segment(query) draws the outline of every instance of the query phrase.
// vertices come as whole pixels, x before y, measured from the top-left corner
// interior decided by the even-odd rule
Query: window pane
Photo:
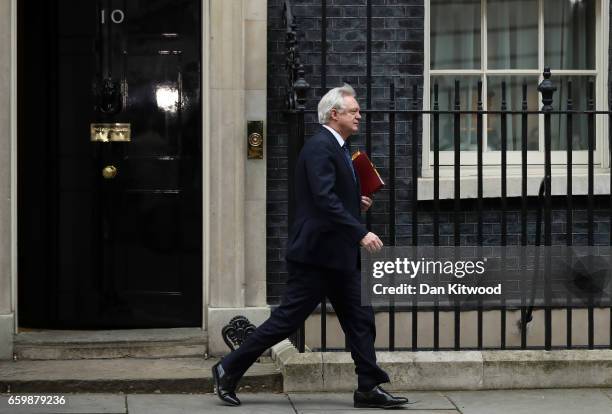
[[[476,110],[478,97],[477,90],[479,76],[462,76],[458,77],[440,76],[432,76],[431,83],[431,94],[432,110],[435,103],[434,94],[434,85],[438,83],[439,107],[440,110],[454,110],[455,94],[454,79],[460,80],[460,110]],[[466,114],[460,114],[460,150],[476,150],[476,142],[477,130],[476,115]],[[439,123],[440,151],[452,151],[454,148],[454,115],[450,114],[441,114]],[[431,148],[433,152],[433,135],[434,128],[432,115],[431,136]]]
[[[538,69],[538,7],[537,0],[489,0],[487,4],[487,20],[488,68],[493,69]]]
[[[480,48],[480,0],[465,0],[459,1],[431,0],[431,69],[476,69],[480,68],[481,53]]]
[[[588,83],[591,78],[594,82],[595,77],[585,76],[555,76],[553,80],[557,90],[553,96],[553,106],[555,110],[566,110],[569,88],[568,81],[572,81],[571,92],[574,110],[587,110],[587,104]],[[551,117],[551,144],[552,150],[567,150],[567,115],[553,115]],[[573,150],[588,150],[588,128],[587,115],[583,114],[573,114],[572,140]]]
[[[595,52],[596,0],[545,0],[544,7],[545,31],[545,65],[555,69],[595,69]]]
[[[538,77],[532,77],[527,78],[515,76],[489,76],[487,83],[488,110],[501,110],[502,98],[502,82],[506,81],[506,110],[522,110],[523,97],[522,86],[524,81],[527,85],[527,110],[538,110]],[[522,147],[522,116],[507,114],[506,118],[507,122],[506,134],[508,151],[520,151]],[[488,120],[487,137],[487,151],[501,151],[501,116],[497,114],[487,115]],[[527,150],[538,150],[538,115],[527,115]]]

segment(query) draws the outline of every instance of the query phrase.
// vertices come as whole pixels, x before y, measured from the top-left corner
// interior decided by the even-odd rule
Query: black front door
[[[18,3],[18,252],[19,320],[22,327],[80,329],[200,326],[202,303],[201,63],[201,0],[29,0]]]

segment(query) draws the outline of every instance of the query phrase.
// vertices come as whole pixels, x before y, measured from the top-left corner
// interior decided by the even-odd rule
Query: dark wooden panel
[[[19,4],[19,150],[19,308],[21,325],[36,327],[73,328],[104,328],[197,326],[201,324],[202,256],[200,57],[200,0],[171,1],[105,0],[86,2],[75,0],[33,0]],[[131,143],[91,143],[88,128],[93,122],[130,122],[133,136]],[[110,113],[100,110],[99,87],[105,77],[112,79],[121,90],[118,111]],[[115,179],[102,179],[102,167],[113,164],[119,173]]]

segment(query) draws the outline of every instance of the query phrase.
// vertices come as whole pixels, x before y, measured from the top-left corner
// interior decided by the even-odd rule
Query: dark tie
[[[342,147],[344,153],[353,175],[354,180],[356,180],[355,172],[354,169],[350,152],[346,144],[346,142]]]

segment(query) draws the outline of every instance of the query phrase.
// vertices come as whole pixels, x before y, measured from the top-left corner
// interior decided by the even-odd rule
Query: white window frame
[[[538,32],[538,70],[487,70],[486,0],[481,0],[481,68],[476,70],[434,70],[430,69],[431,27],[431,9],[430,0],[425,0],[425,7],[423,110],[431,109],[431,76],[440,75],[455,75],[459,80],[462,75],[479,75],[486,86],[487,74],[537,75],[540,82],[543,78],[544,58],[543,0],[538,0],[539,25]],[[608,110],[608,61],[610,0],[597,0],[595,37],[596,41],[596,55],[595,70],[551,70],[553,82],[560,75],[591,75],[595,77],[596,110]],[[608,116],[596,115],[596,148],[594,156],[596,173],[596,193],[610,193],[609,183],[606,189],[604,169],[609,168],[610,162],[608,155]],[[430,115],[423,114],[422,164],[419,182],[419,199],[433,199],[433,152],[430,146],[431,132]],[[483,153],[483,174],[485,178],[485,197],[499,197],[499,183],[497,179],[501,174],[501,151],[485,151]],[[539,137],[540,143],[538,151],[528,151],[528,175],[531,181],[528,186],[530,194],[536,192],[543,173],[544,153],[543,149],[544,129],[544,116],[539,114]],[[461,151],[461,173],[463,182],[462,198],[475,197],[476,159],[477,155],[475,151]],[[445,182],[453,179],[454,151],[440,151],[440,198],[452,198],[452,182]],[[520,173],[521,151],[507,151],[507,168],[509,179],[508,196],[520,195]],[[586,193],[586,181],[580,178],[586,174],[588,151],[573,151],[573,167],[576,177],[574,181],[575,194]],[[553,182],[555,176],[564,176],[566,172],[566,151],[554,151],[551,155],[553,167]],[[486,132],[487,120],[484,116],[483,128]],[[541,94],[538,94],[538,104],[541,109]],[[483,103],[485,111],[487,103],[485,99]],[[513,181],[512,176],[519,179]],[[559,183],[559,188],[564,187]]]

